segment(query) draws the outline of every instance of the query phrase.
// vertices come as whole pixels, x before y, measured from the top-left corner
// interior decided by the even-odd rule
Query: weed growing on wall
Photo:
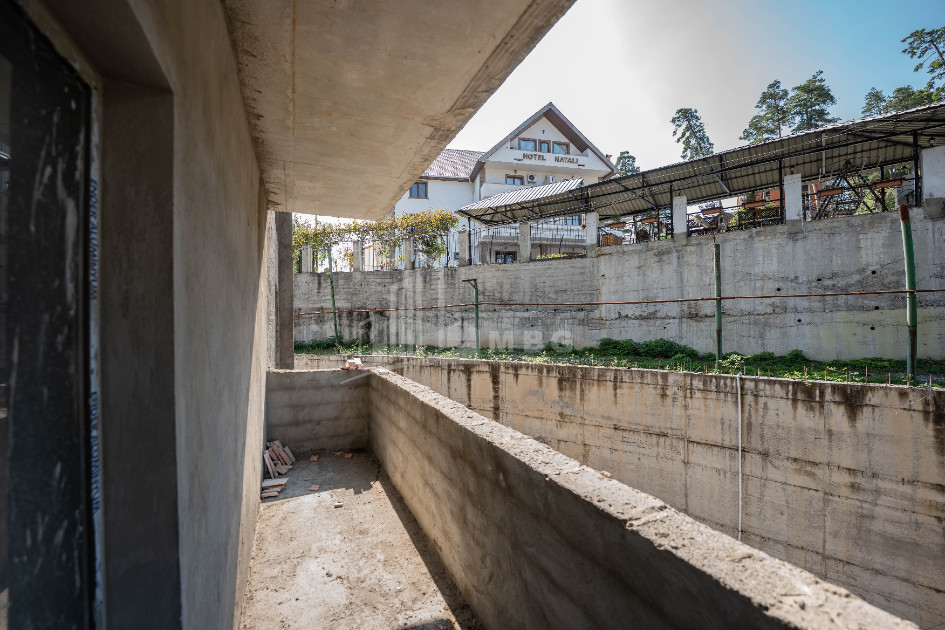
[[[878,357],[823,362],[810,360],[799,350],[793,350],[786,355],[778,356],[769,351],[747,356],[733,351],[724,355],[716,371],[714,354],[701,354],[693,348],[663,338],[641,342],[605,338],[596,346],[578,350],[570,346],[551,342],[538,351],[509,348],[501,349],[483,348],[482,359],[542,363],[631,368],[664,369],[679,371],[735,373],[812,381],[863,382],[880,383],[905,384],[905,361]],[[377,344],[363,344],[356,340],[338,343],[332,338],[306,343],[297,342],[295,348],[298,353],[328,354],[395,355],[450,358],[475,358],[475,350],[468,348],[450,348]],[[927,384],[930,374],[935,387],[945,387],[945,361],[918,360],[918,384]]]

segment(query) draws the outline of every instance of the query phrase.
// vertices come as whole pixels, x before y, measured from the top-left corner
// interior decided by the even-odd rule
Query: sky
[[[624,149],[636,156],[639,167],[648,169],[679,162],[681,147],[672,136],[671,118],[678,107],[697,108],[717,152],[746,144],[738,139],[753,114],[760,93],[776,78],[789,90],[820,70],[838,102],[830,112],[844,120],[860,118],[865,94],[874,86],[888,93],[900,85],[925,86],[928,74],[912,72],[916,62],[903,54],[901,40],[915,29],[945,27],[945,0],[578,0],[455,138],[448,148],[487,150],[550,100],[603,152],[616,156]]]

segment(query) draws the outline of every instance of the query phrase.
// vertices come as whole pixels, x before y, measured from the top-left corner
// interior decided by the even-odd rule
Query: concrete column
[[[585,216],[585,226],[586,252],[588,257],[597,257],[599,224],[599,214],[596,212],[588,212]]]
[[[785,221],[790,229],[800,229],[803,214],[802,205],[802,183],[800,174],[791,174],[785,176],[783,181],[784,195]]]
[[[920,164],[922,199],[922,205],[926,208],[926,218],[940,218],[945,216],[945,145],[921,150],[920,155]]]
[[[364,254],[362,241],[354,241],[352,244],[352,271],[364,271],[363,254]]]
[[[294,301],[294,271],[292,241],[292,212],[276,212],[277,268],[277,326],[278,368],[283,369],[294,369],[294,319],[293,315]]]
[[[684,239],[687,238],[688,232],[687,199],[685,196],[674,196],[672,200],[672,210],[674,239],[680,238]]]
[[[414,243],[411,237],[403,240],[404,262],[404,269],[409,270],[413,270],[415,267],[414,257],[415,259],[414,248]]]
[[[519,251],[518,262],[529,262],[531,259],[531,241],[530,224],[527,222],[519,223]]]
[[[313,249],[311,245],[306,245],[302,247],[301,254],[301,273],[312,273],[313,269]]]
[[[468,266],[470,263],[470,251],[469,232],[464,229],[457,232],[459,261],[458,259],[458,266]]]

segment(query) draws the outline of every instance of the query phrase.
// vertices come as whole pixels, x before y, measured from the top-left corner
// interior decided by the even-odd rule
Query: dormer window
[[[539,141],[538,146],[538,151],[543,153],[547,153],[551,152],[550,145],[550,141]]]
[[[569,144],[565,142],[553,142],[553,153],[556,154],[568,155],[570,153],[569,148]]]
[[[427,182],[417,182],[410,187],[409,196],[411,198],[424,199],[428,199],[427,190]]]
[[[519,138],[518,143],[518,149],[524,151],[536,151],[536,140],[532,139]]]

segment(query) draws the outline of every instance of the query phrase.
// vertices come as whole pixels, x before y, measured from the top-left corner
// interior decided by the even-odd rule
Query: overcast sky
[[[887,92],[901,85],[925,86],[927,75],[912,72],[915,63],[902,53],[901,39],[915,29],[945,27],[945,0],[578,0],[451,143],[450,148],[486,150],[550,100],[603,152],[615,155],[629,149],[644,170],[680,161],[680,145],[675,143],[669,121],[677,107],[697,108],[717,152],[745,144],[738,139],[752,114],[759,95],[777,77],[787,89],[801,83],[821,68],[838,102],[831,112],[845,120],[859,118],[865,94],[873,85]]]

